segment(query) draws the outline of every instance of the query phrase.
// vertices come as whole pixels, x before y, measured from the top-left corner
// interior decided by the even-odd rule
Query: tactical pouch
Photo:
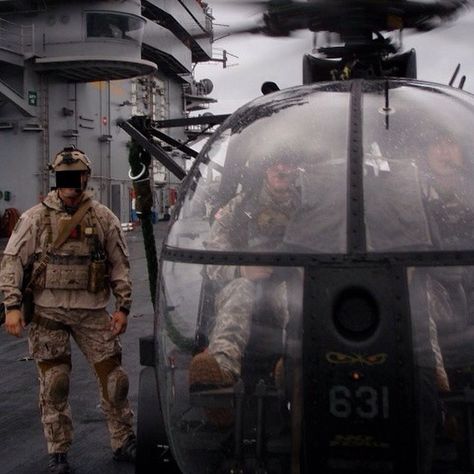
[[[33,288],[27,287],[22,294],[22,310],[25,323],[27,325],[32,321],[34,314],[34,301]]]
[[[93,260],[89,266],[88,291],[92,293],[97,293],[106,289],[108,283],[107,274],[107,266],[105,260]]]
[[[45,282],[44,289],[85,290],[88,286],[88,267],[85,265],[66,265],[48,264],[45,273]]]

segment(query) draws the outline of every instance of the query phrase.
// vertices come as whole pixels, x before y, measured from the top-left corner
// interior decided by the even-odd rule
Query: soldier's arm
[[[116,310],[128,314],[131,306],[131,297],[132,287],[130,277],[130,269],[128,248],[118,218],[109,210],[109,221],[104,241],[104,246],[107,256],[110,272],[110,283],[112,291],[116,299]]]
[[[233,238],[235,241],[235,236],[238,231],[235,227],[235,214],[242,200],[241,196],[237,196],[226,205],[217,211],[210,232],[210,237],[206,244],[206,248],[210,250],[217,250],[230,251],[235,250],[235,245],[233,245]],[[239,276],[239,267],[226,265],[210,265],[205,269],[210,279],[221,281],[229,281]]]
[[[24,273],[24,269],[34,252],[36,244],[37,224],[35,220],[27,212],[21,216],[6,246],[0,268],[0,289],[3,293],[4,297],[4,303],[7,310],[20,307],[22,299],[22,295],[21,291]]]

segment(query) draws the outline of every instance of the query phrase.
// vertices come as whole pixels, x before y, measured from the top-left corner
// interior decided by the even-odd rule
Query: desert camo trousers
[[[59,325],[48,325],[32,322],[29,332],[29,341],[30,353],[35,360],[38,369],[40,390],[39,403],[43,427],[49,453],[68,451],[73,439],[73,427],[71,409],[68,401],[69,387],[69,378],[71,370],[71,349],[70,338],[73,338],[95,372],[99,388],[101,406],[106,418],[112,450],[119,448],[132,433],[132,414],[127,397],[128,389],[128,378],[121,366],[121,347],[118,337],[112,335],[110,328],[110,317],[105,310],[66,310],[36,307],[35,316],[60,323]]]
[[[215,357],[221,368],[228,371],[237,376],[241,374],[241,359],[250,338],[252,316],[256,303],[261,296],[262,283],[257,283],[245,278],[237,278],[229,283],[217,294],[215,303],[216,319],[210,334],[208,350]],[[263,290],[267,292],[265,300],[271,308],[271,312],[276,320],[269,322],[269,328],[280,327],[283,331],[289,320],[286,285],[284,281],[270,283],[266,282]]]

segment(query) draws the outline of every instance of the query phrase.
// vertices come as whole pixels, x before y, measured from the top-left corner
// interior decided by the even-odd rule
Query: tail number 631
[[[331,387],[329,394],[330,413],[334,416],[340,418],[347,418],[354,414],[359,417],[365,419],[372,419],[378,417],[389,418],[389,394],[388,387],[384,386],[377,388],[366,386],[360,386],[352,390],[345,386],[341,385],[336,385]]]

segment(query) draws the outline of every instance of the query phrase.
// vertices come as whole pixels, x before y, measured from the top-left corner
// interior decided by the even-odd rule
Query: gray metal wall
[[[0,213],[3,213],[6,208],[15,208],[22,212],[34,204],[40,202],[41,194],[38,165],[39,157],[38,150],[41,150],[42,133],[36,132],[23,132],[19,123],[13,130],[0,130],[0,190],[2,193],[0,200]],[[5,201],[5,191],[10,192],[10,201]]]
[[[129,181],[127,176],[128,162],[127,138],[115,124],[119,109],[118,104],[125,101],[129,95],[129,86],[128,81],[103,81],[90,83],[64,83],[58,82],[50,84],[49,123],[51,131],[50,138],[50,157],[65,146],[69,144],[74,144],[88,155],[92,162],[93,167],[91,179],[89,185],[94,192],[96,199],[110,207],[111,203],[111,185],[116,184],[120,185],[121,189],[120,210],[117,204],[117,194],[115,195],[114,210],[123,222],[128,222],[129,218],[128,193]]]
[[[48,170],[48,166],[55,154],[65,146],[72,144],[85,151],[92,161],[93,169],[89,185],[98,200],[112,208],[122,222],[130,221],[131,193],[132,186],[128,176],[128,143],[130,138],[116,123],[118,118],[127,119],[135,113],[157,119],[178,118],[183,116],[183,94],[181,78],[172,74],[168,76],[161,71],[148,76],[143,82],[155,80],[156,91],[136,92],[139,78],[122,80],[94,82],[67,82],[67,78],[59,79],[50,72],[45,75],[45,62],[51,60],[61,68],[61,60],[66,65],[83,56],[91,59],[97,53],[104,60],[128,59],[137,61],[137,48],[140,62],[140,45],[134,42],[121,43],[109,38],[95,40],[85,36],[85,11],[110,10],[140,15],[140,3],[135,0],[115,1],[71,0],[51,3],[47,10],[29,14],[18,12],[8,16],[8,21],[29,26],[30,38],[34,36],[23,56],[11,51],[0,57],[0,125],[0,214],[11,206],[22,212],[39,202],[55,183],[54,177]],[[170,43],[167,53],[191,69],[191,52],[171,32],[166,31]],[[180,5],[176,14],[185,27],[193,28],[190,13]],[[192,1],[186,0],[187,8],[196,9],[195,17],[205,21],[204,12]],[[177,139],[186,139],[182,128],[165,131]],[[149,28],[150,42],[156,42],[156,33],[161,27],[154,24]],[[180,181],[171,175],[160,186],[169,183],[176,189]],[[15,90],[17,106],[8,101],[10,90]],[[166,190],[159,194],[162,208],[165,204],[168,194]],[[174,1],[163,3],[162,7],[176,7]],[[5,202],[4,191],[10,191],[10,200]],[[27,104],[30,97],[30,104],[19,111],[18,104]],[[37,53],[31,56],[30,50]]]

